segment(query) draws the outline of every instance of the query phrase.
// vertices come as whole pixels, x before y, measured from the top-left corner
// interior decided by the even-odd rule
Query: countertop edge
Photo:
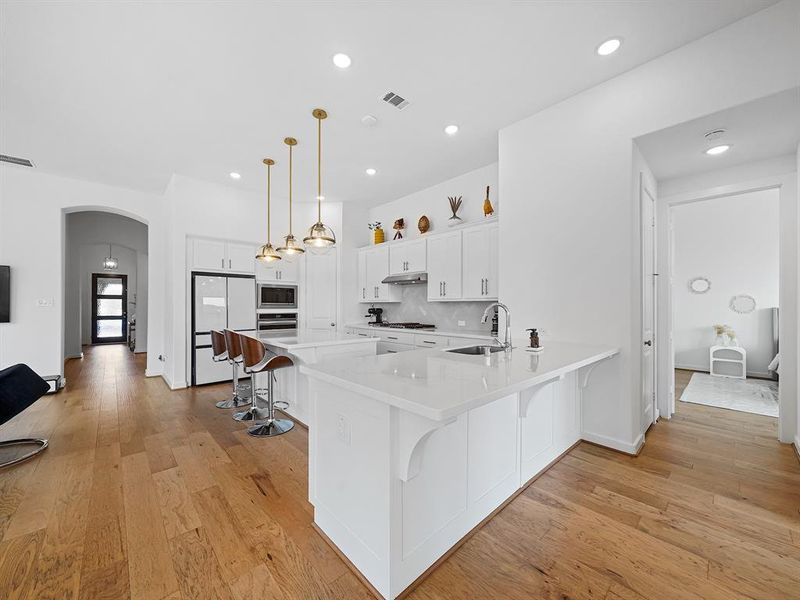
[[[299,365],[300,372],[306,376],[339,386],[354,392],[363,394],[398,408],[435,421],[444,421],[504,397],[556,379],[569,373],[613,357],[620,353],[620,348],[608,348],[553,370],[537,374],[530,378],[485,394],[451,409],[441,410],[428,409],[410,401],[343,378],[316,370],[313,365]],[[426,352],[437,352],[437,350],[426,350]]]

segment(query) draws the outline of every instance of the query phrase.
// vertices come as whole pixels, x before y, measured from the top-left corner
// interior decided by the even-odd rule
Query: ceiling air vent
[[[34,167],[34,164],[30,160],[22,158],[5,155],[0,154],[0,162],[6,162],[22,166],[30,167]]]
[[[399,110],[405,109],[410,103],[410,102],[401,96],[395,93],[390,91],[385,94],[382,98],[383,101],[395,107]]]

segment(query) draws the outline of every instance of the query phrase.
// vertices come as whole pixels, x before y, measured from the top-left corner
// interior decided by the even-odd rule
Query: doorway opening
[[[140,354],[147,353],[148,309],[148,225],[130,217],[101,210],[76,210],[64,213],[64,355],[67,360],[84,358],[84,348],[90,345],[105,344],[125,344],[122,350]]]
[[[800,141],[800,114],[796,109],[800,96],[800,88],[793,88],[634,139],[634,172],[655,191],[655,263],[652,282],[642,270],[642,331],[645,344],[647,287],[654,286],[655,336],[651,341],[655,350],[654,421],[685,411],[708,418],[708,425],[752,427],[757,420],[783,442],[789,443],[797,436],[797,362],[798,340],[797,306],[798,240],[797,148]],[[647,264],[644,213],[642,215],[642,265]],[[642,388],[649,379],[643,363]]]

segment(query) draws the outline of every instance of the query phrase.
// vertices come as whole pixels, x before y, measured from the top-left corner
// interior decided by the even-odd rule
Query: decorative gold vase
[[[374,243],[375,245],[383,243],[385,240],[385,234],[383,229],[381,228],[375,228],[373,234],[374,232]]]

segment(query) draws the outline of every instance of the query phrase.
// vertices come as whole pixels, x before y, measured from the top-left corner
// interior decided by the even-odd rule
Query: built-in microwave
[[[298,289],[296,285],[288,285],[268,283],[259,283],[257,286],[257,309],[296,309],[298,305],[297,302],[297,295]]]

